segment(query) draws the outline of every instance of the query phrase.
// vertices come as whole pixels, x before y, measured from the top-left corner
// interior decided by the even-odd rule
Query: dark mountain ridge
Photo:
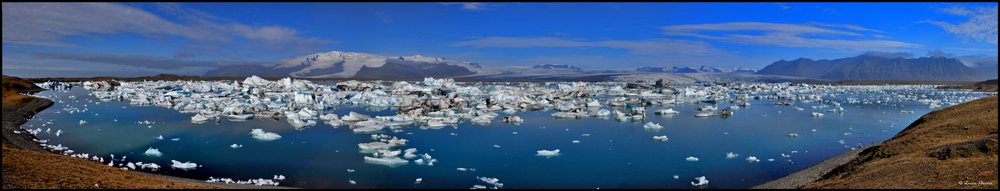
[[[782,60],[775,62],[760,70],[755,74],[768,75],[778,75],[838,80],[901,80],[924,81],[979,81],[987,79],[982,73],[961,63],[956,59],[937,56],[905,59],[901,57],[889,58],[875,56],[861,55],[861,56],[831,60],[823,59],[818,61],[806,58],[802,58],[791,61]]]

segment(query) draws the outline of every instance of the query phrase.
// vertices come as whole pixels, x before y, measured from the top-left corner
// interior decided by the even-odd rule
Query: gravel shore
[[[813,165],[805,169],[794,172],[784,177],[761,184],[750,188],[751,189],[796,189],[806,184],[817,180],[821,178],[826,174],[830,172],[835,168],[851,161],[860,155],[864,151],[882,144],[885,141],[879,141],[835,156]]]

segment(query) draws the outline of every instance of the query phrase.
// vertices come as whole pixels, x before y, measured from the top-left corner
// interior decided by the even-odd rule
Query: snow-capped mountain
[[[635,70],[637,72],[656,72],[679,73],[753,73],[758,71],[754,69],[740,67],[728,68],[720,68],[708,66],[694,67],[671,67],[642,67]]]
[[[425,72],[431,72],[430,76],[453,76],[439,71],[452,71],[457,75],[501,73],[485,69],[477,63],[460,61],[451,61],[444,58],[424,57],[419,55],[390,57],[365,53],[332,51],[330,52],[318,53],[305,56],[288,58],[280,60],[275,64],[260,66],[236,66],[224,67],[207,72],[204,76],[248,76],[255,75],[267,77],[298,77],[321,78],[343,78],[356,77],[361,72],[368,77],[379,77],[390,78],[399,76],[381,76],[385,75],[395,75],[401,72],[407,72],[411,73],[410,77],[417,75],[429,75]],[[393,67],[382,67],[388,63]],[[390,69],[394,71],[384,71]]]

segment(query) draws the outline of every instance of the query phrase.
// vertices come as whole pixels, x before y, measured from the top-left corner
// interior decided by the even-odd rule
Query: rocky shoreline
[[[879,141],[835,156],[801,170],[797,171],[778,179],[774,180],[749,188],[750,189],[797,189],[806,184],[818,180],[836,168],[849,162],[860,156],[861,153],[872,148],[880,145],[885,141]]]
[[[25,107],[14,107],[16,106],[3,107],[2,115],[3,143],[19,149],[42,152],[51,152],[43,147],[37,142],[33,141],[37,137],[29,133],[23,131],[19,126],[30,120],[35,114],[52,106],[54,102],[48,99],[41,98],[37,98],[37,101]],[[17,131],[21,133],[15,133],[14,131]]]

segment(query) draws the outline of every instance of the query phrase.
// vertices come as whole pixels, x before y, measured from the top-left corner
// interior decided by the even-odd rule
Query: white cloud
[[[210,55],[223,55],[227,52],[250,52],[250,54],[271,54],[282,52],[311,53],[319,50],[321,45],[338,43],[330,40],[302,37],[297,30],[280,26],[249,26],[238,23],[218,23],[214,21],[224,20],[196,10],[183,8],[175,4],[166,3],[156,4],[158,9],[166,14],[178,16],[188,22],[183,24],[172,22],[152,13],[130,6],[114,3],[3,3],[3,43],[64,47],[84,48],[72,41],[71,37],[80,36],[98,40],[101,35],[136,34],[171,45],[175,45]],[[184,41],[175,41],[168,37],[181,37]]]
[[[457,4],[462,5],[460,9],[464,10],[475,11],[486,10],[490,10],[486,7],[495,6],[501,6],[503,5],[489,4],[474,2],[465,2],[463,3],[442,3],[440,4],[449,5]]]
[[[699,41],[667,39],[651,39],[635,41],[630,41],[612,40],[592,42],[577,41],[551,37],[522,38],[516,37],[486,37],[479,39],[459,42],[451,44],[450,46],[471,46],[479,48],[484,47],[603,47],[612,48],[631,49],[630,53],[638,55],[668,55],[672,54],[695,55],[726,54],[721,50],[713,48],[708,43]]]
[[[958,16],[964,16],[969,17],[967,21],[962,22],[955,24],[949,22],[928,20],[917,22],[920,23],[927,22],[941,27],[951,34],[953,34],[966,39],[967,42],[970,39],[974,39],[979,41],[983,41],[997,45],[998,43],[997,35],[998,37],[998,6],[988,7],[977,7],[974,12],[961,6],[953,6],[948,8],[939,9],[940,12]]]
[[[379,11],[376,11],[376,13],[377,17],[381,19],[383,22],[388,23],[392,23],[392,19],[391,21],[388,16],[386,16],[383,12]]]
[[[854,25],[821,23],[815,22],[808,24],[794,24],[751,22],[730,22],[728,23],[697,24],[666,26],[661,27],[665,35],[689,36],[737,44],[760,45],[786,47],[815,48],[823,48],[844,51],[899,51],[899,48],[919,48],[923,45],[895,41],[877,40],[853,40],[865,36],[858,33],[817,27],[817,26],[845,28],[860,31],[883,32]],[[817,35],[834,37],[839,36],[851,36],[852,40],[838,39],[805,38],[804,35]],[[726,32],[731,33],[717,36],[698,34],[705,31],[714,32]],[[753,35],[760,32],[760,35]]]

